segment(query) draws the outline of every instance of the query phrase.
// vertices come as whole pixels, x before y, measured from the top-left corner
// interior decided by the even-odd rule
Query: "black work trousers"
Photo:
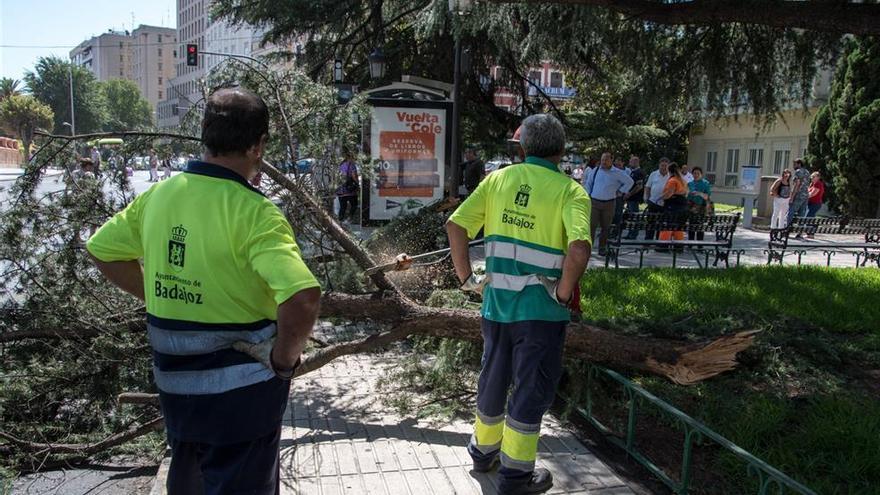
[[[166,487],[168,495],[276,495],[280,494],[279,473],[279,446],[281,429],[279,424],[278,429],[270,434],[252,441],[223,445],[179,441],[169,438],[172,456]]]

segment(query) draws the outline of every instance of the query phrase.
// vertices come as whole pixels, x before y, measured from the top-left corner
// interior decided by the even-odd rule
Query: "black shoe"
[[[508,490],[499,490],[500,495],[526,495],[543,493],[551,489],[553,485],[552,475],[547,469],[539,468],[533,471],[531,479],[526,484],[520,485]]]
[[[500,462],[499,457],[495,456],[489,461],[480,463],[474,462],[472,469],[474,472],[481,473],[488,473],[495,470],[499,466]]]

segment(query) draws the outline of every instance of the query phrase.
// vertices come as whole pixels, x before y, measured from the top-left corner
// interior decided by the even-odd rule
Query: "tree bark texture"
[[[661,24],[680,25],[704,25],[724,23],[740,23],[762,25],[778,28],[796,28],[815,31],[844,34],[875,35],[880,34],[880,4],[858,3],[841,0],[697,0],[678,2],[647,0],[477,0],[489,3],[515,3],[581,5],[603,7],[623,15]]]
[[[602,365],[632,369],[665,377],[678,384],[689,385],[736,368],[736,354],[752,345],[756,331],[744,331],[707,342],[693,344],[671,340],[629,336],[581,323],[572,323],[568,328],[565,351],[567,357],[587,360]],[[379,298],[330,293],[322,298],[322,315],[381,324],[391,330],[355,341],[329,346],[309,355],[297,371],[297,376],[310,372],[343,355],[368,351],[414,335],[444,337],[482,342],[479,313],[475,311],[424,307],[404,298],[394,297]]]

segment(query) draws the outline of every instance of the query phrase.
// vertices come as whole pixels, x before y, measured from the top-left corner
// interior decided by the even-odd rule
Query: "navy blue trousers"
[[[500,323],[482,319],[482,330],[484,345],[481,373],[478,384],[476,431],[467,449],[475,463],[485,465],[500,454],[499,487],[502,493],[518,485],[528,482],[534,469],[540,426],[542,417],[552,404],[561,374],[566,322],[526,321],[511,323]]]
[[[281,429],[280,424],[278,429],[270,434],[252,441],[223,445],[179,441],[169,438],[172,456],[167,482],[167,495],[278,495],[280,490],[279,479],[279,446]]]

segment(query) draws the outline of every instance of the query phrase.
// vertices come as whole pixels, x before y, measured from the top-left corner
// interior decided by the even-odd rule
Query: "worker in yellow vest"
[[[562,124],[553,116],[542,114],[526,118],[521,125],[520,142],[526,160],[490,174],[448,220],[447,227],[455,270],[463,289],[482,293],[482,330],[484,341],[482,368],[479,380],[475,429],[468,447],[476,472],[492,471],[500,461],[499,488],[503,495],[542,493],[552,488],[552,477],[546,469],[534,469],[542,416],[551,405],[562,369],[562,356],[566,327],[570,317],[568,306],[590,256],[590,200],[585,190],[559,170],[558,166],[564,152],[565,134]],[[480,277],[472,272],[467,243],[483,228],[485,236],[486,274]]]
[[[153,374],[157,386],[172,457],[167,484],[168,495],[239,493],[266,495],[279,493],[279,446],[282,416],[288,401],[290,381],[318,314],[320,286],[303,261],[290,224],[277,206],[249,183],[258,173],[268,137],[269,111],[260,96],[240,88],[220,89],[207,98],[202,126],[203,160],[190,161],[184,173],[154,185],[107,222],[88,241],[87,248],[102,273],[113,283],[146,303],[148,337],[153,350]]]

